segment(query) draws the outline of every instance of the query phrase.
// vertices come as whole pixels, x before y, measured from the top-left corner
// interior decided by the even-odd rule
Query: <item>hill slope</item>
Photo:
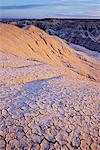
[[[32,26],[28,26],[23,29],[21,29],[12,25],[1,24],[0,27],[0,36],[1,34],[0,43],[0,52],[3,54],[15,56],[20,57],[26,59],[41,61],[45,63],[52,64],[64,67],[65,68],[67,73],[70,72],[82,75],[83,76],[88,77],[95,80],[100,80],[98,79],[99,75],[97,69],[99,66],[97,65],[99,65],[97,61],[90,58],[78,57],[75,53],[64,41],[59,38],[55,36],[51,36],[46,33],[40,29],[36,27]]]
[[[100,20],[98,19],[59,19],[50,18],[46,19],[30,19],[12,20],[7,20],[3,21],[2,19],[2,22],[5,22],[11,24],[15,24],[16,26],[23,27],[27,25],[34,25],[42,29],[48,33],[52,35],[56,35],[61,38],[66,40],[67,42],[82,46],[93,51],[97,51],[100,52]]]

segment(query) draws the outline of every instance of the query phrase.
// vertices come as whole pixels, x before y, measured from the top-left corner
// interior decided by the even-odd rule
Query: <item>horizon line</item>
[[[0,17],[0,19],[26,19],[30,20],[35,19],[95,19],[96,21],[96,19],[100,20],[100,17],[94,18],[91,17],[93,16],[89,17],[43,17],[39,18],[33,17],[34,18],[24,17],[17,17],[19,18],[15,17],[16,18],[12,17],[8,17],[6,18],[4,17]]]

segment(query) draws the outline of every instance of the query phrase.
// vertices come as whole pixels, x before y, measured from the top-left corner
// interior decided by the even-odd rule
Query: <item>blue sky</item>
[[[7,18],[40,18],[55,17],[66,18],[70,17],[75,18],[100,18],[100,0],[0,0],[0,17]]]

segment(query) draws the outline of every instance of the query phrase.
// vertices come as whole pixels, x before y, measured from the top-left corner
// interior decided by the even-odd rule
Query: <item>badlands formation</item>
[[[98,51],[100,54],[100,19],[62,19],[52,18],[49,18],[45,19],[19,19],[15,20],[11,19],[12,20],[6,19],[0,21],[3,22],[10,24],[13,24],[21,28],[26,26],[27,25],[34,25],[40,28],[45,31],[51,35],[55,35],[65,40],[69,43],[73,43],[73,44],[82,46],[93,51]]]
[[[51,36],[46,33],[40,29],[36,27],[32,26],[27,26],[21,29],[15,26],[11,25],[4,24],[0,24],[0,150],[78,150],[99,150],[99,139],[99,104],[100,90],[99,86],[100,78],[99,79],[100,73],[99,69],[100,67],[98,59],[91,57],[82,52],[77,52],[68,45],[61,39],[55,36]]]

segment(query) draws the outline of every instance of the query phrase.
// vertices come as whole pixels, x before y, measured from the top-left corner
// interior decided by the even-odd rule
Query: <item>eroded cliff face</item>
[[[42,22],[35,24],[39,27],[43,29],[50,34],[56,35],[63,39],[64,39],[70,43],[74,43],[74,44],[83,46],[91,50],[100,52],[100,21],[99,23],[95,22],[67,22],[62,21],[61,23],[57,22],[54,26],[54,24],[50,24],[49,22],[45,23],[42,23]]]
[[[73,43],[77,45],[83,46],[91,50],[100,52],[100,21],[90,20],[91,21],[79,20],[68,20],[53,19],[49,20],[30,20],[32,21],[26,20],[21,20],[16,23],[17,26],[22,27],[26,25],[32,25],[32,24],[44,30],[48,33],[52,35],[56,35],[61,38],[65,40],[70,43]]]

